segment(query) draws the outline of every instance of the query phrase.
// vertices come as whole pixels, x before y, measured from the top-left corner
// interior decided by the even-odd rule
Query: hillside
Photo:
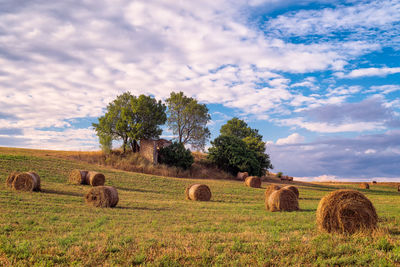
[[[198,266],[234,266],[337,265],[400,265],[400,195],[392,186],[372,185],[370,190],[361,190],[375,204],[379,217],[379,229],[371,235],[359,234],[352,236],[334,235],[318,232],[315,223],[315,212],[320,199],[327,193],[338,188],[357,188],[357,184],[339,184],[331,185],[299,183],[301,212],[267,212],[264,207],[264,189],[247,188],[240,181],[174,178],[127,172],[58,157],[64,152],[0,148],[0,266],[86,265],[91,266],[103,265]],[[83,195],[90,187],[68,184],[67,179],[70,170],[75,168],[102,171],[106,177],[106,184],[116,186],[121,200],[115,209],[92,208],[83,203]],[[23,171],[34,170],[41,176],[43,192],[29,193],[12,191],[5,187],[5,179],[12,170]],[[210,186],[212,193],[212,202],[185,201],[183,193],[186,185],[199,181]]]

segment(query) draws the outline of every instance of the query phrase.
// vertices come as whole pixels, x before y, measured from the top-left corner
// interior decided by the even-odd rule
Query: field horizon
[[[167,177],[124,171],[64,158],[71,151],[37,150],[0,147],[0,265],[5,266],[130,266],[134,265],[147,266],[312,266],[356,265],[395,266],[400,264],[400,196],[394,183],[371,184],[370,189],[358,189],[358,183],[323,183],[293,182],[300,190],[300,212],[267,212],[264,206],[264,190],[268,184],[281,182],[269,180],[262,183],[262,189],[245,187],[241,181],[225,179],[195,179]],[[370,233],[359,233],[350,236],[330,234],[316,230],[315,213],[320,199],[329,192],[344,188],[357,189],[373,202],[379,216],[378,229]],[[90,187],[68,183],[68,174],[73,169],[87,169],[104,173],[106,177],[106,185],[114,186],[118,191],[120,200],[116,208],[109,209],[86,206],[82,198]],[[17,192],[6,187],[5,181],[10,171],[31,171],[37,172],[41,176],[42,192]],[[197,202],[185,200],[184,193],[185,187],[193,183],[205,183],[211,188],[212,197],[210,202]]]

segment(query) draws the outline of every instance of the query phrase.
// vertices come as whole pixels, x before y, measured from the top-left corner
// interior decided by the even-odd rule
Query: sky
[[[81,151],[99,149],[98,140],[91,126],[103,114],[108,103],[124,92],[129,91],[134,95],[147,94],[164,101],[172,91],[181,91],[207,105],[212,119],[209,125],[212,134],[211,140],[217,137],[221,126],[233,117],[241,118],[262,134],[276,172],[281,171],[285,174],[306,180],[400,181],[400,0],[384,1],[238,0],[169,1],[161,0],[128,1],[124,0],[0,0],[0,146]],[[166,127],[162,137],[170,138],[172,134]]]

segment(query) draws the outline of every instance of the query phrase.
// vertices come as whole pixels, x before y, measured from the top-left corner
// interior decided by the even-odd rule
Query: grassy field
[[[400,195],[393,187],[373,185],[370,190],[361,190],[375,204],[379,217],[379,229],[372,234],[357,234],[352,236],[332,235],[316,231],[315,213],[319,200],[330,191],[345,187],[356,188],[356,185],[335,185],[331,186],[307,184],[299,186],[301,212],[267,212],[264,207],[264,189],[246,188],[242,182],[225,180],[200,180],[162,177],[114,170],[75,161],[56,158],[57,152],[35,151],[0,148],[0,266],[51,266],[56,265],[75,266],[122,265],[165,266],[276,266],[294,265],[299,266],[353,265],[400,266]],[[75,168],[102,171],[106,176],[106,185],[113,185],[119,190],[120,201],[115,209],[92,208],[84,204],[83,195],[90,187],[67,184],[67,178],[70,170]],[[41,176],[43,191],[38,193],[14,192],[5,187],[5,179],[12,170],[23,171],[34,170]],[[213,194],[211,202],[194,202],[183,199],[185,186],[198,181],[209,185]]]

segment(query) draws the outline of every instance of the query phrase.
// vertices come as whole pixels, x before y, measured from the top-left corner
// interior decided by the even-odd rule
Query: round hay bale
[[[104,174],[97,172],[89,171],[86,176],[86,184],[94,186],[103,186],[105,182],[105,178]]]
[[[19,173],[15,178],[12,184],[13,189],[20,191],[40,191],[40,177],[34,172],[25,172],[23,173]]]
[[[282,188],[288,189],[292,191],[293,191],[294,194],[295,192],[296,197],[299,198],[299,192],[298,188],[292,185],[289,185]]]
[[[273,192],[278,190],[282,188],[281,187],[277,185],[268,185],[266,189],[264,195],[265,193],[265,205],[267,210],[269,210],[269,206],[268,203],[269,197],[272,193]]]
[[[250,176],[245,179],[245,185],[251,187],[256,188],[260,188],[261,186],[261,178],[259,177],[254,176]]]
[[[360,188],[365,189],[369,189],[369,184],[367,183],[361,183],[359,186]]]
[[[15,178],[19,173],[19,172],[14,171],[10,173],[6,180],[6,186],[12,188],[12,185]]]
[[[189,193],[190,188],[194,185],[196,184],[190,184],[192,185],[188,185],[185,190],[185,198],[188,200],[190,200]]]
[[[237,179],[243,181],[249,176],[248,172],[238,172],[237,177]]]
[[[282,189],[272,192],[268,199],[268,204],[269,210],[273,212],[276,211],[294,211],[299,210],[299,206],[298,199],[293,191],[283,188]]]
[[[211,198],[211,192],[210,188],[206,185],[202,184],[194,184],[189,188],[188,195],[188,199],[198,201],[209,201]]]
[[[81,170],[75,169],[71,171],[69,175],[69,182],[73,184],[85,184],[86,182],[86,177],[88,173],[89,172],[85,170]]]
[[[86,193],[85,198],[85,202],[89,205],[91,205],[95,207],[115,207],[117,204],[119,200],[118,193],[116,189],[114,187],[110,186],[97,186],[92,188]]]
[[[400,184],[398,187],[398,192],[400,192]]]
[[[377,184],[377,181],[372,181],[373,184]]]
[[[316,217],[318,228],[328,232],[332,232],[352,234],[358,231],[370,230],[376,228],[378,217],[376,211],[371,201],[360,192],[355,190],[345,189],[333,191],[321,199],[317,208]]]

